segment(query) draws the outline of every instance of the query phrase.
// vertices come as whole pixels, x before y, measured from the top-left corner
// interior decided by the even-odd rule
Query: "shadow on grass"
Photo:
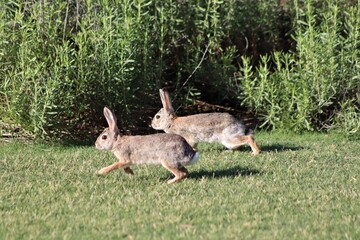
[[[274,145],[269,145],[261,146],[261,151],[264,152],[274,152],[291,151],[299,151],[305,149],[304,147],[300,146],[288,146],[277,144],[272,144]]]
[[[246,168],[237,167],[233,167],[233,168],[217,170],[212,171],[208,170],[204,170],[196,171],[193,172],[189,171],[189,176],[188,174],[187,178],[194,178],[196,179],[205,177],[208,178],[234,178],[240,176],[248,176],[261,175],[262,171],[256,169]]]

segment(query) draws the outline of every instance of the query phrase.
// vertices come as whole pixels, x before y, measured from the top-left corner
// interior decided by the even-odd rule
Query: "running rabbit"
[[[129,136],[121,136],[116,122],[116,117],[112,111],[106,107],[104,109],[104,115],[109,126],[100,134],[95,143],[96,148],[102,150],[108,150],[113,152],[119,161],[113,164],[103,168],[98,171],[98,174],[105,174],[115,169],[122,168],[129,174],[134,174],[130,167],[133,164],[160,164],[175,175],[174,179],[169,179],[168,183],[172,183],[180,181],[188,175],[188,170],[183,166],[193,164],[198,160],[199,156],[198,152],[191,147],[182,136],[174,134],[168,134],[164,133],[160,134]]]
[[[243,123],[228,113],[209,113],[192,115],[180,117],[177,117],[172,106],[170,97],[167,91],[160,89],[160,95],[163,107],[154,117],[151,124],[152,127],[157,130],[162,130],[168,133],[173,133],[178,134],[185,138],[190,145],[195,148],[198,142],[216,142],[220,143],[229,149],[237,149],[242,145],[249,144],[254,155],[259,154],[261,150],[257,145],[253,138],[254,134],[253,130],[247,129]]]

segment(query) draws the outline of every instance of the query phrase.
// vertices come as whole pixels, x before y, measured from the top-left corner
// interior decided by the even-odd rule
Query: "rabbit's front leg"
[[[99,172],[97,173],[102,175],[106,174],[111,171],[119,168],[124,168],[125,172],[127,172],[129,174],[133,174],[132,170],[128,167],[129,164],[125,162],[117,162],[113,164],[103,168],[98,171]]]
[[[133,170],[129,168],[131,167],[125,167],[124,170],[127,174],[133,175],[135,173],[132,171]]]

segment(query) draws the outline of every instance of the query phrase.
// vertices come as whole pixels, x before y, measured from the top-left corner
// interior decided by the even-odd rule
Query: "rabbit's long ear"
[[[109,127],[110,130],[115,132],[118,131],[117,125],[117,121],[116,117],[112,111],[106,107],[104,107],[104,115],[108,123]]]
[[[169,94],[166,90],[161,89],[159,90],[161,99],[163,106],[164,109],[169,112],[174,112],[171,102],[171,100]]]

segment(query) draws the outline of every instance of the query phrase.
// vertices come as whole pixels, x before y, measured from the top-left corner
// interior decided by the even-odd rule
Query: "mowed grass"
[[[201,158],[197,164],[189,167],[190,176],[178,184],[167,185],[166,180],[173,176],[160,166],[133,166],[135,175],[130,177],[121,170],[114,171],[105,176],[96,175],[97,170],[116,161],[112,153],[96,150],[93,146],[85,147],[49,146],[44,144],[0,143],[0,239],[204,239],[360,239],[360,178],[360,140],[349,140],[337,134],[307,134],[301,135],[263,132],[256,135],[256,139],[263,152],[255,157],[250,154],[250,148],[246,147],[240,151],[229,151],[216,144],[200,144]]]

